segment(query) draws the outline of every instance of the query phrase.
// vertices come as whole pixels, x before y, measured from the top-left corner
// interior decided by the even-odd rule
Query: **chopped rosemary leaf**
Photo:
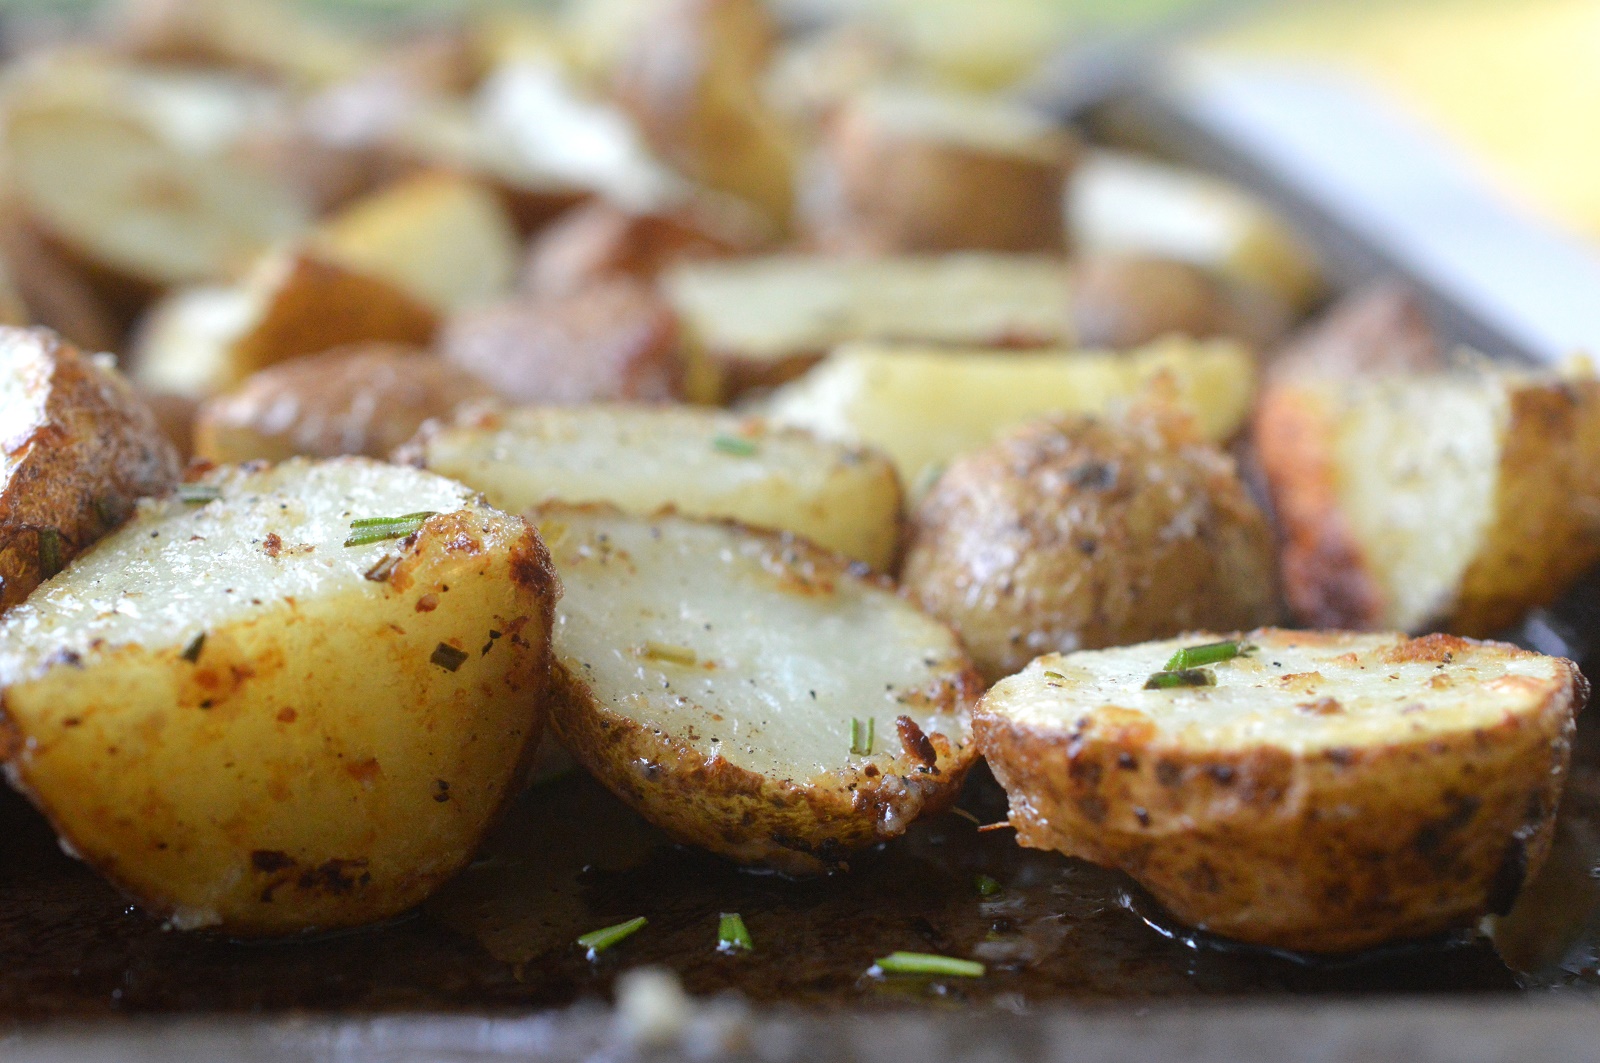
[[[743,457],[755,456],[759,451],[759,446],[754,442],[740,437],[727,435],[718,435],[712,439],[712,446],[720,452],[734,456]]]
[[[430,657],[430,662],[450,672],[455,672],[468,659],[468,654],[441,641]]]
[[[871,755],[875,741],[875,718],[868,717],[864,725],[860,719],[852,718],[850,726],[850,753],[854,755]]]
[[[974,814],[958,806],[952,806],[949,810],[951,813],[970,822],[976,826],[981,826],[981,820]]]
[[[1255,646],[1234,640],[1228,640],[1183,648],[1174,653],[1164,666],[1166,671],[1175,671],[1195,668],[1199,666],[1220,663],[1237,657],[1246,656],[1256,650]]]
[[[896,974],[959,977],[982,977],[986,971],[985,965],[979,962],[931,954],[898,951],[877,960],[869,974]]]
[[[674,664],[686,667],[692,667],[698,664],[697,654],[690,648],[651,641],[647,641],[634,651],[636,655],[647,660]]]
[[[1043,675],[1048,679],[1059,681],[1065,681],[1067,677],[1063,674],[1052,670],[1044,670]]]
[[[719,922],[717,951],[725,953],[748,952],[754,949],[753,940],[740,914],[736,913],[721,913]]]
[[[601,952],[618,943],[646,925],[648,918],[641,916],[627,921],[586,933],[578,938],[576,943],[587,950],[588,958],[592,960]]]
[[[1217,681],[1214,673],[1208,668],[1186,668],[1178,670],[1166,670],[1153,673],[1144,684],[1144,689],[1149,690],[1199,687],[1215,686]]]
[[[197,663],[203,648],[206,637],[205,632],[201,632],[194,637],[183,650],[180,656],[184,660],[190,663]]]
[[[436,515],[435,511],[420,511],[395,517],[363,518],[351,521],[350,528],[351,534],[342,544],[347,547],[360,546],[396,538],[401,538],[416,532],[428,518]]]
[[[37,545],[41,574],[43,578],[48,579],[59,573],[63,566],[61,533],[56,528],[40,528],[37,533]]]
[[[185,504],[194,505],[202,504],[217,500],[221,497],[221,487],[215,484],[197,483],[184,483],[178,485],[175,492],[177,499]]]
[[[987,898],[992,897],[1002,892],[1004,888],[998,880],[986,874],[978,874],[975,880],[976,889],[980,897]]]

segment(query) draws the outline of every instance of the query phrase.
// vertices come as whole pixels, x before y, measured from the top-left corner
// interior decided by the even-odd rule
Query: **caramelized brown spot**
[[[415,611],[421,613],[433,612],[438,607],[438,596],[432,593],[428,593],[419,598],[415,606]]]
[[[285,869],[295,864],[294,859],[282,851],[261,849],[251,852],[251,865],[257,872],[270,873]]]
[[[296,721],[297,717],[297,713],[295,709],[291,707],[285,707],[278,712],[276,718],[280,723],[292,723]]]
[[[937,764],[937,752],[927,736],[910,716],[901,715],[896,718],[896,725],[903,747],[908,755],[930,769]]]
[[[1331,696],[1323,696],[1312,701],[1296,704],[1296,709],[1301,712],[1314,715],[1332,715],[1339,714],[1344,711],[1339,701]]]
[[[264,550],[269,557],[275,558],[279,557],[283,545],[281,537],[275,533],[269,533],[265,538],[263,545]]]

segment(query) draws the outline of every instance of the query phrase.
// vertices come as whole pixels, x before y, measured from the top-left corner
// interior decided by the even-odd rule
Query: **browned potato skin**
[[[491,395],[490,390],[475,378],[424,350],[391,344],[357,344],[277,365],[252,375],[238,390],[202,402],[194,426],[196,456],[221,464],[260,459],[278,461],[296,455],[327,457],[353,453],[382,459],[411,438],[427,419],[448,416],[462,403]]]
[[[979,250],[1007,252],[1060,252],[1064,245],[1063,186],[1077,151],[1064,132],[1059,157],[1052,160],[982,152],[960,145],[900,136],[881,127],[848,105],[829,123],[824,152],[838,183],[838,202],[814,224],[813,238],[824,249],[861,254]]]
[[[1570,754],[1574,713],[1587,698],[1587,683],[1568,661],[1570,682],[1551,693],[1532,726],[1521,716],[1487,731],[1443,740],[1401,741],[1297,760],[1272,746],[1220,755],[1152,745],[1137,726],[1093,728],[1066,741],[1057,733],[1036,733],[979,708],[974,715],[976,741],[1007,792],[1027,792],[1027,801],[1012,801],[1010,820],[1025,847],[1066,851],[1135,876],[1179,920],[1242,941],[1320,953],[1349,952],[1378,945],[1400,933],[1417,937],[1456,928],[1484,911],[1508,912],[1528,872],[1543,862]],[[1452,636],[1434,635],[1402,643],[1396,652],[1442,662],[1469,643]],[[1452,901],[1470,893],[1470,903],[1441,906],[1432,885],[1447,874]],[[1282,632],[1304,643],[1338,643],[1339,633]],[[1534,779],[1533,788],[1483,787],[1481,779]],[[1394,838],[1416,839],[1382,861],[1370,855],[1395,851]],[[1468,800],[1481,800],[1473,815],[1461,815]],[[1260,905],[1262,895],[1280,898],[1276,905]],[[1508,852],[1507,837],[1526,844]],[[1417,765],[1438,765],[1430,775]]]
[[[1085,417],[1036,421],[953,463],[914,513],[901,582],[925,610],[955,626],[984,676],[992,681],[1014,672],[1042,653],[1137,643],[1196,629],[1230,630],[1270,622],[1276,614],[1275,563],[1269,526],[1236,475],[1234,462],[1170,414],[1137,412],[1114,422]]]
[[[1098,254],[1083,256],[1075,265],[1071,292],[1072,314],[1079,344],[1091,348],[1121,349],[1140,346],[1170,334],[1202,338],[1229,337],[1256,343],[1275,341],[1281,332],[1281,316],[1274,314],[1252,314],[1221,282],[1200,268],[1178,261],[1147,256]]]
[[[187,396],[148,390],[135,384],[135,389],[139,396],[150,409],[161,432],[173,446],[180,460],[186,464],[195,454],[195,420],[199,407],[198,401]]]
[[[567,404],[600,401],[672,402],[682,395],[682,368],[678,353],[678,331],[675,316],[651,287],[629,278],[616,277],[555,298],[520,297],[459,313],[444,326],[437,346],[445,360],[480,378],[505,399],[526,403]]]
[[[621,60],[612,84],[616,100],[631,114],[649,144],[668,164],[705,186],[732,194],[763,210],[780,228],[786,225],[793,207],[797,147],[782,120],[764,103],[762,77],[778,36],[777,26],[761,0],[667,0],[656,7]]]
[[[716,229],[687,213],[635,213],[611,203],[599,200],[573,209],[543,230],[530,242],[520,285],[527,293],[543,296],[564,295],[618,274],[649,281],[670,264],[688,258],[715,258],[756,249],[760,242],[755,233],[734,231],[729,225]]]
[[[59,563],[63,565],[129,516],[138,498],[166,491],[179,479],[179,457],[160,431],[154,416],[120,375],[91,361],[47,330],[0,327],[0,348],[12,366],[12,392],[5,400],[11,409],[28,412],[23,429],[4,441],[9,474],[0,490],[0,612],[20,603],[39,583],[55,574],[41,537],[53,530],[59,543]]]
[[[1410,288],[1399,282],[1380,283],[1345,297],[1283,347],[1270,366],[1272,374],[1310,372],[1328,375],[1358,375],[1397,371],[1427,371],[1443,367],[1446,361],[1442,343],[1420,298]]]

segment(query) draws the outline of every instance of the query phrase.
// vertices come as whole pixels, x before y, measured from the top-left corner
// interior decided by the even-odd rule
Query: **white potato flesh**
[[[283,183],[255,170],[182,151],[133,118],[97,109],[63,106],[24,110],[7,116],[5,134],[11,180],[23,205],[40,225],[78,255],[144,283],[162,285],[208,281],[236,274],[262,249],[302,231],[309,223],[308,209]]]
[[[468,488],[431,474],[360,459],[221,470],[207,482],[221,497],[201,504],[155,499],[0,621],[0,671],[9,780],[46,813],[71,849],[147,907],[183,927],[221,925],[242,934],[270,934],[383,919],[419,901],[465,862],[517,781],[541,727],[549,611],[555,588],[542,547],[523,522],[486,507]],[[436,510],[413,536],[346,547],[352,520]]]
[[[1045,655],[990,690],[984,707],[1020,726],[1069,732],[1084,714],[1106,709],[1124,723],[1137,715],[1155,728],[1151,742],[1195,753],[1248,749],[1267,744],[1302,758],[1332,749],[1369,748],[1492,727],[1517,714],[1541,709],[1546,691],[1566,681],[1571,664],[1554,657],[1504,652],[1508,648],[1456,646],[1444,667],[1436,657],[1389,653],[1405,639],[1391,634],[1337,635],[1277,631],[1243,641],[1258,644],[1250,654],[1208,667],[1217,685],[1149,690],[1144,685],[1180,649],[1223,639],[1219,635],[1195,635],[1119,648]]]
[[[902,496],[893,466],[880,454],[816,438],[808,432],[770,428],[762,420],[709,409],[601,405],[573,407],[530,407],[467,417],[460,423],[427,431],[415,444],[420,465],[482,491],[492,504],[518,514],[545,502],[606,502],[632,514],[647,515],[669,506],[688,516],[732,518],[757,526],[794,532],[883,572],[892,564],[898,549]]]
[[[826,595],[799,594],[770,560],[785,548],[774,540],[721,524],[558,513],[543,520],[566,591],[557,614],[555,649],[558,661],[589,684],[619,715],[684,736],[693,748],[761,774],[802,782],[863,760],[851,751],[851,719],[876,719],[876,757],[886,763],[898,750],[891,723],[906,713],[928,734],[940,733],[960,742],[966,734],[966,722],[957,714],[927,713],[914,704],[923,689],[962,657],[949,630],[874,582],[844,578]],[[690,666],[652,656],[656,647],[686,648],[696,659]]]
[[[1179,405],[1192,413],[1205,438],[1221,442],[1236,434],[1248,416],[1256,385],[1255,361],[1248,351],[1233,342],[1168,339],[1127,354],[1061,350],[1025,352],[864,344],[845,345],[801,378],[776,390],[762,409],[776,423],[808,428],[823,437],[875,447],[890,455],[906,484],[920,487],[951,458],[989,444],[1000,432],[1049,413],[1104,413],[1110,404],[1134,399],[1166,378]]]

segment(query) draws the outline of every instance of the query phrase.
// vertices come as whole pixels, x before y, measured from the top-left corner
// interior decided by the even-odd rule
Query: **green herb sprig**
[[[864,723],[860,720],[852,717],[850,725],[850,746],[849,750],[852,755],[871,755],[875,741],[875,718],[869,717]]]
[[[598,955],[636,932],[647,924],[647,917],[642,916],[580,935],[576,943],[587,951],[588,958],[593,961]]]
[[[897,951],[888,956],[878,959],[868,973],[873,974],[922,975],[975,978],[985,976],[986,966],[979,962],[932,954]]]
[[[998,880],[986,874],[978,874],[975,880],[975,887],[980,897],[989,898],[997,895],[1002,892],[1004,888]]]
[[[753,951],[754,947],[753,939],[740,913],[721,913],[719,921],[717,951],[732,954]]]
[[[48,527],[39,529],[37,533],[37,545],[41,575],[47,580],[59,573],[63,567],[62,537],[58,529]]]
[[[1255,652],[1258,647],[1235,640],[1227,640],[1179,649],[1166,663],[1164,669],[1168,671],[1180,671],[1220,663]]]
[[[178,485],[175,491],[176,498],[181,502],[188,505],[199,505],[218,500],[222,493],[221,487],[215,484],[199,483],[183,483]]]
[[[419,511],[395,517],[376,517],[353,520],[350,525],[350,535],[344,542],[344,547],[354,547],[407,536],[417,531],[427,519],[435,515],[437,511]]]
[[[718,435],[713,438],[712,443],[713,448],[722,453],[738,457],[753,457],[759,453],[759,445],[750,440],[732,435]]]

